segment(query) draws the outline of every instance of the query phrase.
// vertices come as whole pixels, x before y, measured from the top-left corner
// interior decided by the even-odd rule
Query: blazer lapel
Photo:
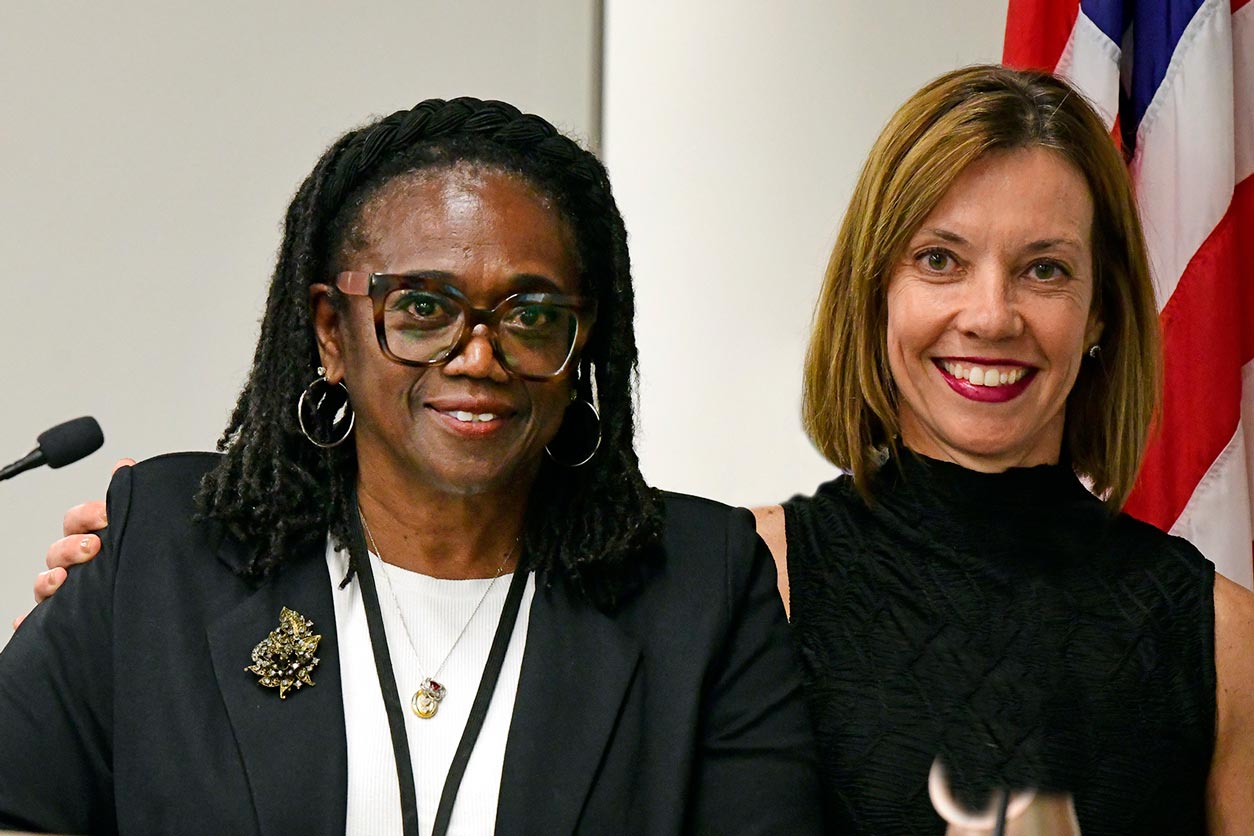
[[[497,836],[562,836],[573,833],[642,654],[638,643],[604,614],[578,599],[559,582],[549,584],[541,574],[533,602],[514,711],[506,746],[497,817]]]
[[[260,830],[266,836],[290,833],[341,835],[345,832],[347,781],[347,754],[334,604],[321,546],[293,556],[291,563],[263,582],[254,594],[211,625],[207,631],[214,668],[250,786]],[[253,648],[278,626],[282,608],[288,607],[313,622],[313,632],[322,636],[316,655],[320,662],[310,673],[315,685],[288,691],[285,699],[280,699],[278,689],[260,686],[257,674],[247,671]],[[234,541],[226,540],[220,557],[231,566],[239,562]]]

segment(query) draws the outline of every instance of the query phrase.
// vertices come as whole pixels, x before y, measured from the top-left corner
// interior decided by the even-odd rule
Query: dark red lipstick
[[[998,403],[1007,402],[1019,396],[1030,386],[1038,370],[1017,361],[997,360],[982,358],[964,358],[933,359],[934,364],[947,384],[956,392],[969,400],[988,403]],[[959,363],[968,367],[1010,367],[1025,368],[1026,372],[1019,380],[1013,383],[991,386],[977,385],[953,375],[944,368],[943,362]]]

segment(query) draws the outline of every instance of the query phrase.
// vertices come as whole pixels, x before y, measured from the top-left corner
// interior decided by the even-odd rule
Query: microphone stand
[[[6,480],[26,471],[42,465],[45,461],[44,452],[37,447],[22,458],[0,469],[0,481]]]

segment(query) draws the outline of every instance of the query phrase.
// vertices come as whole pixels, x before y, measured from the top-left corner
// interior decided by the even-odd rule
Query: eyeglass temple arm
[[[369,295],[371,273],[359,271],[344,271],[337,274],[335,285],[340,291],[348,295],[363,296]]]

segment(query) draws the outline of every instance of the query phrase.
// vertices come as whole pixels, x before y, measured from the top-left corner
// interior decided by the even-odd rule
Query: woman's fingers
[[[35,601],[41,602],[52,595],[65,581],[69,567],[84,563],[94,558],[101,549],[100,537],[93,533],[107,526],[106,507],[104,501],[93,501],[76,505],[68,510],[63,517],[63,537],[50,545],[46,555],[48,570],[37,575],[33,586]],[[135,460],[123,457],[114,464],[113,471],[121,467],[135,465]],[[13,620],[15,631],[25,616]]]
[[[67,511],[63,518],[63,534],[67,537],[86,534],[104,528],[107,524],[105,501],[91,501],[74,506]],[[121,458],[114,463],[113,472],[124,466],[131,466],[135,465],[135,460],[130,458]]]
[[[36,576],[34,587],[34,595],[37,603],[41,602],[55,593],[67,577],[67,570],[59,567],[50,569]]]
[[[77,505],[67,510],[63,518],[63,533],[67,538],[76,535],[84,535],[103,528],[107,525],[105,506],[104,501],[94,501]]]
[[[86,562],[94,558],[101,548],[100,538],[94,534],[76,534],[56,540],[50,545],[46,555],[46,564],[49,569],[60,568],[66,568]]]
[[[85,535],[103,528],[107,526],[106,505],[104,501],[90,501],[74,506],[67,510],[63,518],[63,533],[67,539],[77,535]],[[96,537],[94,544],[81,544],[89,559],[99,548],[99,541]],[[134,466],[135,460],[128,458],[123,458],[116,461],[113,467],[113,472],[124,466]],[[50,558],[48,564],[50,568],[56,565],[71,565],[64,562],[52,562],[51,557],[53,549],[61,548],[61,541],[57,541],[49,551]],[[71,563],[83,562],[81,560],[75,560]]]

